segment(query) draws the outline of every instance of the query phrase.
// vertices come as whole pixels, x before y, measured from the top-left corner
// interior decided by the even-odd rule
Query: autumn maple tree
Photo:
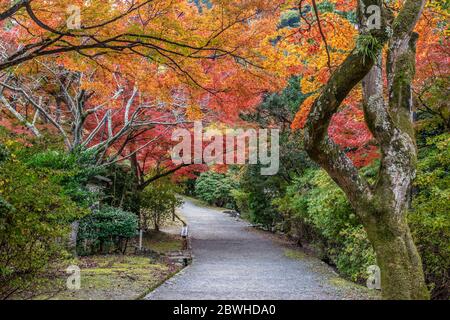
[[[430,42],[438,45],[439,41],[419,41],[419,34],[413,31],[417,27],[426,38],[436,37],[436,13],[441,7],[431,6],[427,11],[428,16],[417,25],[424,9],[425,1],[410,1],[387,3],[383,1],[358,1],[356,7],[352,1],[298,1],[290,5],[298,4],[300,26],[279,31],[281,41],[278,45],[290,53],[286,62],[289,66],[295,59],[299,59],[297,70],[302,76],[301,89],[310,96],[305,100],[292,124],[293,129],[303,129],[305,146],[308,153],[331,177],[345,193],[362,222],[377,255],[377,262],[381,269],[381,281],[384,298],[421,299],[429,297],[424,279],[421,260],[413,241],[406,219],[411,199],[412,185],[415,176],[417,156],[414,132],[413,83],[416,72],[416,53],[418,45],[439,55],[440,50],[429,46]],[[362,176],[357,168],[371,162],[375,158],[380,158],[381,163],[376,181],[372,185]],[[429,61],[430,52],[420,51],[419,74],[423,76],[433,70],[433,64]],[[379,26],[374,28],[367,22],[373,18],[372,5],[379,9]],[[441,70],[445,75],[446,64],[435,69]],[[335,10],[331,12],[327,6],[331,3]],[[356,9],[356,16],[347,15]],[[425,89],[422,82],[418,87]]]
[[[264,37],[273,20],[268,13],[276,8],[268,2],[226,3],[217,4],[205,15],[200,14],[197,7],[185,1],[118,1],[113,4],[58,1],[19,1],[14,4],[2,3],[0,21],[5,31],[2,35],[1,81],[2,101],[9,112],[36,135],[40,137],[40,127],[44,124],[62,137],[68,150],[84,149],[95,152],[99,162],[104,165],[132,158],[141,159],[152,148],[151,144],[162,144],[170,135],[170,126],[185,124],[202,115],[206,105],[217,113],[245,105],[250,106],[259,100],[261,91],[271,87],[263,74],[267,72],[257,65],[270,63],[247,48],[249,44],[256,46]],[[69,6],[78,6],[81,22],[80,28],[70,29],[67,22]],[[261,79],[252,86],[243,87],[238,84],[259,74]],[[259,21],[250,28],[246,22],[257,16]],[[157,175],[171,173],[175,169],[169,165],[168,171]],[[143,181],[142,186],[148,185],[151,180]],[[144,137],[148,140],[141,146]]]
[[[218,0],[205,7],[186,0],[85,1],[49,0],[19,0],[0,3],[0,101],[3,126],[40,137],[44,131],[60,137],[68,152],[90,152],[100,167],[126,161],[130,162],[135,179],[135,191],[140,192],[156,180],[174,173],[190,175],[186,165],[173,165],[169,151],[173,145],[171,134],[175,126],[191,129],[194,120],[234,127],[241,112],[254,110],[266,93],[281,90],[292,75],[299,76],[301,92],[305,96],[295,117],[288,121],[292,129],[298,132],[310,157],[324,169],[345,193],[363,224],[376,253],[381,270],[383,298],[421,299],[428,297],[420,257],[414,244],[406,219],[416,167],[417,153],[414,134],[414,104],[447,120],[445,107],[431,110],[426,102],[430,85],[437,77],[448,73],[448,65],[437,62],[446,57],[445,48],[448,42],[435,32],[444,8],[434,3],[425,10],[425,19],[421,19],[426,0],[385,1],[379,0],[277,0]],[[377,181],[371,185],[359,172],[360,168],[372,163],[376,158],[381,161]],[[69,5],[79,9],[80,26],[71,27],[67,24]],[[371,28],[367,21],[373,19],[373,11],[366,11],[371,5],[379,9],[379,27]]]
[[[423,275],[421,260],[413,241],[406,221],[406,217],[417,156],[412,119],[412,83],[415,72],[415,55],[418,35],[413,31],[424,7],[425,1],[406,1],[396,16],[380,1],[360,1],[358,5],[359,35],[356,46],[334,72],[313,103],[305,128],[305,136],[306,148],[311,157],[323,167],[346,194],[364,225],[377,255],[377,260],[381,270],[381,280],[384,298],[425,299],[428,295]],[[362,80],[363,88],[365,121],[379,145],[381,153],[381,163],[377,182],[372,185],[362,178],[353,163],[328,135],[328,129],[331,118],[348,94]],[[381,28],[370,29],[366,26],[370,16],[365,9],[371,5],[375,5],[381,8]],[[382,74],[381,52],[385,44],[389,44],[386,64],[387,84],[387,93],[385,97]]]

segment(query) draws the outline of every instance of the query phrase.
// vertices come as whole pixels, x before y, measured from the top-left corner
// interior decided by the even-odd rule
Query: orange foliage
[[[81,0],[33,0],[30,8],[41,23],[37,23],[23,8],[14,16],[15,22],[8,26],[4,20],[0,22],[0,38],[4,55],[11,57],[21,48],[32,48],[47,39],[54,39],[43,50],[59,50],[64,47],[81,47],[83,48],[60,53],[33,56],[9,70],[19,77],[27,79],[28,83],[39,83],[38,93],[47,96],[48,109],[56,109],[53,97],[58,96],[58,85],[41,80],[51,78],[47,65],[82,74],[80,88],[92,94],[89,100],[89,107],[104,103],[122,87],[127,93],[120,99],[110,99],[98,114],[89,116],[87,130],[92,130],[108,110],[113,111],[115,133],[123,121],[122,107],[134,86],[139,90],[138,102],[167,105],[166,109],[149,112],[148,117],[163,117],[176,111],[175,104],[184,109],[187,119],[236,124],[240,111],[251,110],[260,103],[264,94],[282,89],[291,75],[301,74],[301,92],[310,95],[299,108],[292,125],[293,130],[303,129],[315,99],[335,68],[339,66],[355,45],[357,29],[344,15],[355,10],[356,2],[352,0],[316,0],[318,5],[325,2],[334,6],[334,12],[319,12],[321,25],[326,41],[325,45],[312,9],[304,13],[310,27],[303,19],[298,27],[279,28],[280,15],[285,11],[298,9],[298,0],[216,0],[211,8],[205,8],[201,13],[193,3],[186,0],[87,1]],[[429,2],[425,12],[417,27],[420,36],[418,44],[416,90],[426,87],[436,76],[449,73],[448,39],[445,35],[449,31],[440,22],[448,18],[448,14],[438,2]],[[330,135],[342,148],[351,149],[348,153],[359,166],[376,157],[376,147],[372,145],[361,109],[361,87],[349,95],[330,126]],[[170,133],[160,126],[147,131],[126,151],[131,152],[150,139],[162,135],[160,147],[150,146],[139,152],[139,159],[146,168],[152,152],[164,158],[170,146]],[[69,30],[66,24],[69,4],[81,8],[81,29]],[[10,7],[10,1],[0,1],[0,13]],[[302,1],[303,8],[312,4],[310,0]],[[95,46],[95,42],[106,42],[106,47]],[[401,1],[393,1],[390,6],[395,9]],[[112,149],[117,150],[121,140]],[[87,43],[93,47],[83,47]]]

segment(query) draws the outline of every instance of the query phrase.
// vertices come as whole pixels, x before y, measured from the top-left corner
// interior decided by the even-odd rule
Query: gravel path
[[[317,259],[288,249],[268,235],[254,230],[245,222],[229,216],[218,210],[199,206],[187,200],[181,209],[182,213],[189,223],[189,229],[192,241],[193,255],[194,259],[192,264],[144,298],[150,300],[159,300],[178,299],[183,300],[196,299],[240,299],[244,300],[251,299],[366,299],[370,297],[368,290],[339,278],[329,267]],[[293,251],[296,258],[291,258]]]

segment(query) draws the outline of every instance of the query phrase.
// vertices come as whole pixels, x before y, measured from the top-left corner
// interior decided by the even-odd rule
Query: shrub
[[[286,196],[274,201],[280,211],[284,213],[286,218],[291,220],[290,226],[295,225],[297,229],[309,231],[295,235],[301,239],[312,243],[317,248],[321,248],[321,254],[323,259],[335,265],[341,273],[355,281],[362,281],[366,279],[368,266],[375,263],[375,255],[365,232],[344,194],[323,170],[310,170],[302,176],[296,179],[292,185],[287,188]]]
[[[221,207],[225,207],[231,209],[235,209],[236,206],[231,191],[238,186],[237,182],[230,176],[212,171],[208,171],[201,174],[197,180],[195,186],[195,193],[199,198],[203,200],[209,204],[214,205]]]
[[[67,196],[63,194],[61,187],[52,181],[47,173],[30,168],[17,159],[16,153],[12,152],[10,159],[0,164],[0,298],[6,298],[13,293],[18,293],[34,284],[34,280],[40,273],[47,271],[49,264],[66,256],[65,246],[70,230],[70,223],[87,213],[79,207]]]
[[[0,142],[0,163],[7,160],[9,157],[9,152],[7,148],[2,144]]]
[[[75,151],[70,153],[60,150],[49,150],[43,151],[39,150],[38,152],[27,156],[26,162],[28,166],[47,172],[52,180],[54,182],[62,186],[64,194],[69,195],[71,199],[84,206],[88,207],[97,201],[98,195],[94,194],[88,190],[86,186],[89,180],[93,177],[105,173],[105,168],[96,166],[89,152],[79,152]]]
[[[140,200],[143,229],[147,229],[150,221],[153,225],[154,229],[158,231],[162,223],[170,217],[177,206],[181,205],[182,201],[175,196],[178,189],[169,179],[161,179],[154,182],[146,188],[144,190],[140,195]]]
[[[415,181],[416,194],[413,203],[413,208],[409,216],[409,221],[415,241],[422,258],[426,280],[432,290],[432,298],[437,299],[448,299],[450,292],[450,278],[449,274],[450,252],[450,178],[449,174],[450,164],[450,134],[447,133],[428,139],[427,146],[421,150],[417,177]]]
[[[238,209],[254,223],[261,224],[271,229],[280,219],[280,214],[272,204],[273,199],[279,196],[280,185],[278,176],[262,176],[260,172],[260,165],[252,165],[243,168],[240,174],[239,188],[240,192],[233,191],[233,194],[238,197],[234,199],[241,205]]]
[[[137,234],[138,224],[138,219],[135,214],[112,207],[106,206],[96,211],[81,220],[79,226],[77,242],[78,248],[78,252],[83,255],[97,253],[108,253],[112,251],[118,251],[125,252],[127,246],[128,240]]]
[[[232,190],[231,191],[231,195],[233,199],[236,204],[236,210],[237,210],[241,213],[247,214],[250,211],[249,202],[250,193],[243,191],[245,190],[239,189],[234,189]]]

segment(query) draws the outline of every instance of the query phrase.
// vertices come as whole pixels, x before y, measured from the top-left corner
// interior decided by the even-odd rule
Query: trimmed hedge
[[[137,234],[138,224],[138,219],[136,215],[130,212],[124,211],[118,208],[106,206],[95,212],[87,216],[80,221],[77,240],[78,253],[83,255],[97,253],[108,253],[112,251],[118,251],[125,252],[128,240]]]

